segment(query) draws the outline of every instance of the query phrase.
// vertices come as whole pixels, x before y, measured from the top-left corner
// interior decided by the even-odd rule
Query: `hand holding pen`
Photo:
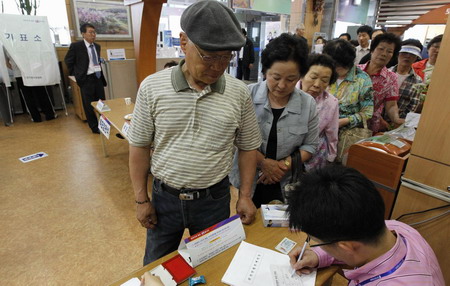
[[[293,268],[291,276],[293,276],[296,271],[300,271],[303,274],[308,274],[312,272],[317,268],[319,261],[318,257],[315,252],[314,252],[306,248],[309,243],[309,236],[305,242],[302,246],[298,246],[292,250],[289,254],[291,267]]]

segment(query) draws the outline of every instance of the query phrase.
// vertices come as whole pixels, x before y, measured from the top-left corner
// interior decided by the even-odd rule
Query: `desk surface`
[[[245,241],[253,244],[275,250],[275,246],[286,236],[300,244],[306,239],[305,233],[290,233],[288,228],[265,228],[262,223],[260,210],[258,210],[255,222],[250,225],[244,225],[245,232],[247,237]],[[200,275],[204,275],[208,285],[225,285],[220,282],[240,244],[234,246],[195,268],[197,272],[196,276]],[[154,268],[163,262],[179,253],[175,251],[162,258],[138,270],[137,270],[112,284],[113,286],[118,286],[134,277],[140,278],[145,272]],[[337,266],[332,266],[318,271],[316,282],[316,285],[323,285],[337,272],[338,268]],[[187,281],[180,285],[188,285]]]
[[[111,111],[103,111],[101,112],[96,109],[97,102],[92,102],[91,104],[96,112],[104,115],[115,129],[116,129],[126,138],[125,134],[122,133],[122,128],[125,121],[124,117],[125,115],[133,113],[134,107],[134,103],[129,104],[131,105],[126,105],[124,98],[119,98],[110,100],[103,101],[110,107]]]

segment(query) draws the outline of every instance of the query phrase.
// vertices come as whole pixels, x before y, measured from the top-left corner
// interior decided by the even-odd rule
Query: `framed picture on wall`
[[[72,5],[74,17],[74,24],[76,28],[76,38],[81,40],[82,36],[79,27],[86,23],[90,23],[95,27],[97,34],[97,40],[131,40],[132,38],[131,18],[130,13],[129,6],[125,6],[122,1],[102,1],[82,0],[72,0]]]

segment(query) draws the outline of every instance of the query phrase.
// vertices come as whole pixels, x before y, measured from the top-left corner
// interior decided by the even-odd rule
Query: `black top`
[[[277,183],[269,185],[265,185],[260,183],[256,187],[254,195],[252,199],[256,207],[260,208],[261,204],[266,204],[273,200],[283,200],[280,183]],[[266,151],[266,158],[276,160],[277,154],[277,123],[281,115],[285,108],[277,109],[272,108],[273,120],[269,135]]]

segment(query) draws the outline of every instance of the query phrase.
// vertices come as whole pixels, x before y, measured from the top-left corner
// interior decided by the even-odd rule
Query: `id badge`
[[[101,66],[99,65],[94,65],[94,71],[97,72],[101,72]]]

